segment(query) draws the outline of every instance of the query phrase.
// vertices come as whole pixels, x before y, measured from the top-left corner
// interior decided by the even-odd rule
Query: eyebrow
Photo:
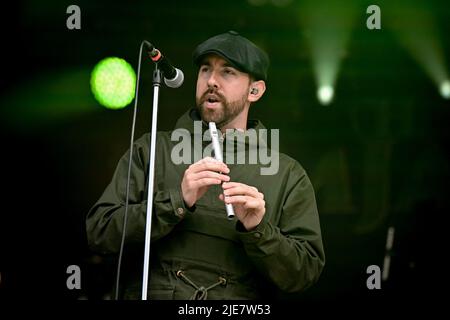
[[[237,68],[227,62],[225,62],[223,66],[225,67],[229,67],[235,69]]]
[[[209,61],[205,60],[203,60],[200,64],[200,66],[211,66],[211,63]],[[223,67],[229,67],[237,70],[236,67],[235,67],[226,61],[225,62],[222,66]]]

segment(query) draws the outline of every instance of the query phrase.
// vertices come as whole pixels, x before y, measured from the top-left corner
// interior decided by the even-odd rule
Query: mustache
[[[220,93],[217,90],[213,89],[209,89],[205,91],[200,98],[200,103],[201,103],[205,102],[208,98],[208,95],[212,95],[216,96],[218,101],[222,102],[226,101],[225,97]]]

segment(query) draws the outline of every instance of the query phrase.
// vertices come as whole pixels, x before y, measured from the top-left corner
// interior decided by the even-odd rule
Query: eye
[[[205,73],[203,72],[208,72],[209,68],[208,66],[201,66],[200,68],[200,72]]]
[[[234,75],[236,74],[234,70],[230,68],[225,68],[224,71],[225,74],[228,75]]]

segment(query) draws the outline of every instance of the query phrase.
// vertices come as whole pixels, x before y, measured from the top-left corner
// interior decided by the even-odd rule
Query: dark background
[[[253,40],[267,51],[271,59],[266,96],[251,108],[251,116],[259,118],[267,127],[280,129],[281,150],[298,160],[308,172],[316,191],[327,261],[319,283],[296,299],[320,301],[344,298],[398,297],[409,296],[438,299],[437,287],[444,286],[448,201],[447,184],[450,174],[448,152],[450,103],[440,96],[436,85],[395,32],[399,23],[427,49],[430,37],[442,46],[440,53],[448,62],[450,10],[446,1],[398,1],[396,9],[386,1],[339,1],[340,9],[355,8],[348,41],[339,55],[341,64],[337,78],[334,101],[328,106],[321,106],[316,97],[316,85],[308,41],[311,36],[304,22],[303,1],[253,1],[136,1],[120,2],[84,1],[25,1],[10,3],[0,19],[2,36],[1,116],[3,205],[1,212],[0,290],[2,298],[65,299],[106,299],[110,290],[112,268],[87,249],[84,220],[86,213],[103,192],[121,155],[128,149],[133,105],[115,112],[101,107],[90,92],[89,77],[94,65],[104,57],[117,56],[126,59],[136,71],[140,41],[147,39],[162,49],[185,74],[185,84],[179,89],[162,88],[158,129],[169,130],[181,114],[194,103],[196,72],[191,61],[191,54],[196,45],[210,36],[233,29]],[[136,138],[150,130],[152,94],[152,63],[143,62]],[[385,253],[386,234],[389,227],[395,228],[390,274],[378,292],[367,290],[368,265],[382,266]],[[366,9],[369,4],[379,4],[382,14],[382,30],[368,30]],[[66,268],[74,263],[82,269],[82,290],[68,290]],[[71,3],[81,7],[81,30],[68,30],[66,9]],[[426,34],[427,27],[410,13],[428,13],[437,32]],[[331,18],[335,12],[331,9],[326,12]]]

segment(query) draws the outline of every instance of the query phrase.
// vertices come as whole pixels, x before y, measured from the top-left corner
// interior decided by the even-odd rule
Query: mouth
[[[221,99],[216,95],[212,94],[207,94],[205,98],[204,99],[204,104],[206,108],[213,109],[217,108],[220,104],[221,103]]]

